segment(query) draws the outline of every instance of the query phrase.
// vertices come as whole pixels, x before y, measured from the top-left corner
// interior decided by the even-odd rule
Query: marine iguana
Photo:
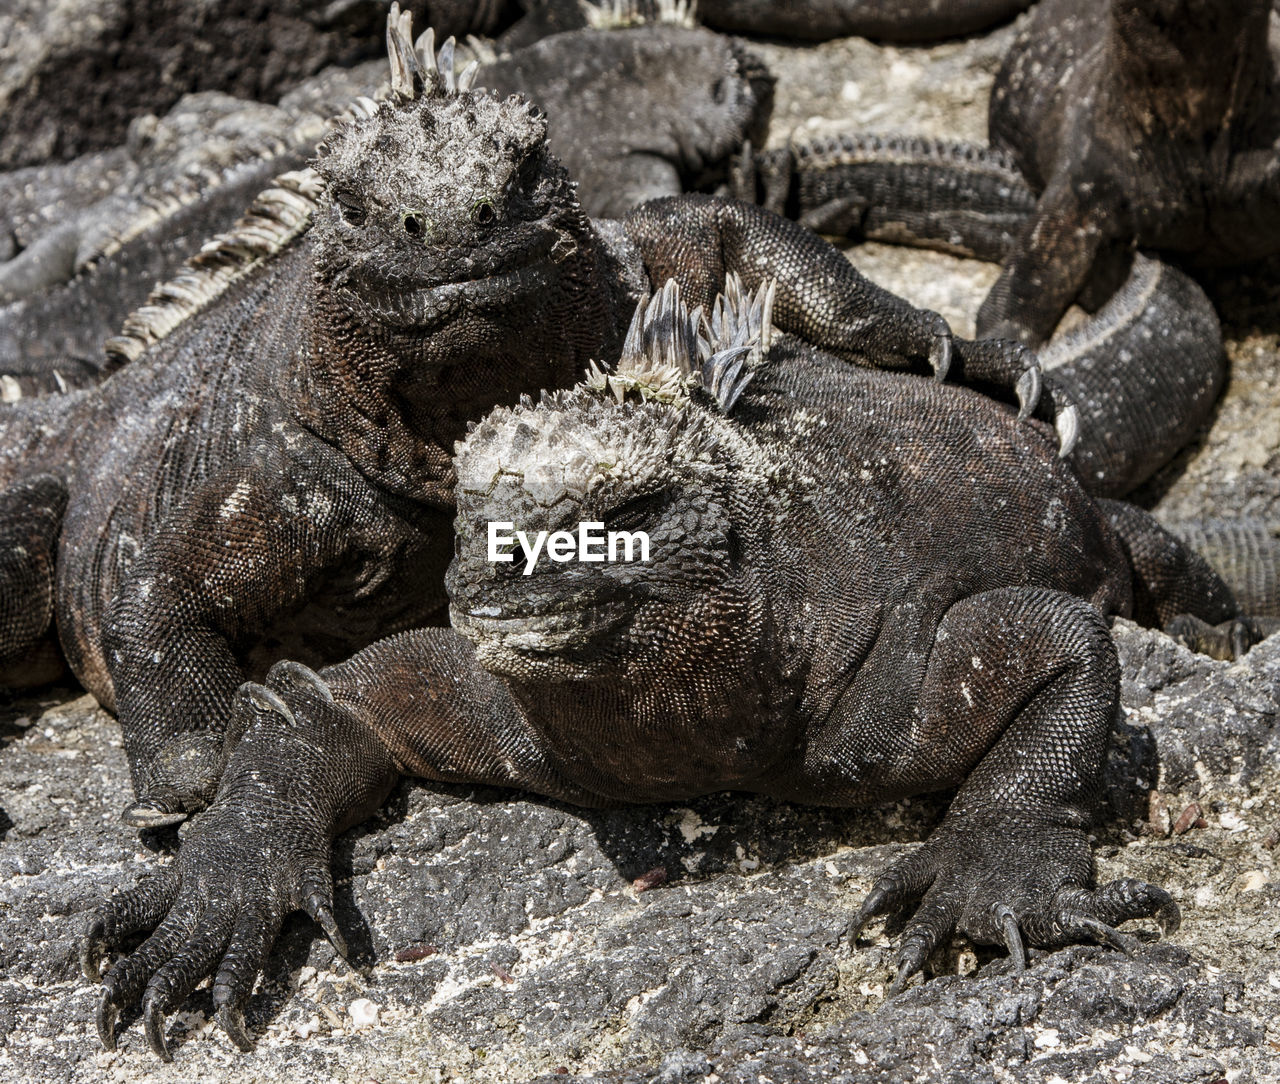
[[[1218,316],[1201,288],[1176,266],[1153,257],[1132,253],[1127,268],[1113,260],[1109,275],[1097,275],[1078,299],[1092,317],[1040,346],[1039,361],[1061,392],[1079,404],[1087,421],[1071,458],[1089,492],[1118,497],[1133,490],[1186,445],[1209,417],[1227,376]],[[753,200],[829,236],[908,244],[991,261],[1006,259],[1034,220],[1036,196],[1010,153],[972,144],[920,138],[849,134],[754,154],[748,148],[732,171],[728,189],[735,197]]]
[[[990,98],[989,127],[991,145],[1008,151],[1040,195],[1036,208],[977,317],[979,334],[1018,338],[1032,345],[1044,340],[1093,274],[1133,243],[1201,263],[1237,263],[1280,252],[1280,89],[1272,53],[1280,35],[1268,35],[1272,14],[1269,0],[1046,0],[1038,5],[1005,58]]]
[[[24,248],[0,268],[0,301],[21,291],[29,296],[0,308],[0,391],[5,399],[93,384],[137,354],[127,339],[112,340],[129,314],[144,304],[156,282],[166,283],[205,239],[233,228],[237,217],[273,176],[300,168],[328,129],[327,121],[363,94],[377,96],[386,62],[328,71],[296,88],[275,107],[213,95],[184,99],[155,129],[144,150],[132,152],[129,182],[111,195],[49,223],[46,213],[33,225],[24,201],[13,208]],[[476,83],[502,93],[522,92],[547,112],[550,147],[578,184],[579,201],[591,217],[619,216],[644,199],[717,184],[745,141],[761,141],[772,102],[772,78],[763,64],[737,41],[705,30],[648,22],[636,28],[581,31],[558,35],[480,65]],[[100,154],[80,166],[63,166],[68,204],[78,195],[75,182],[95,185]],[[30,186],[51,184],[47,169],[8,183],[25,195]],[[175,127],[160,153],[150,146]]]
[[[802,227],[750,206],[703,195],[647,203],[621,223],[590,222],[547,144],[545,120],[525,100],[469,90],[453,72],[451,41],[434,64],[429,33],[416,51],[397,7],[389,22],[392,96],[329,137],[315,168],[260,199],[251,228],[224,238],[161,307],[141,313],[128,331],[139,358],[92,391],[15,404],[0,414],[0,491],[48,474],[64,506],[54,563],[46,549],[28,553],[33,574],[0,584],[9,613],[38,605],[53,590],[58,635],[73,673],[121,722],[137,798],[126,818],[139,826],[171,823],[206,805],[222,763],[222,734],[237,685],[282,656],[331,662],[387,633],[442,619],[453,493],[449,448],[467,420],[526,391],[569,384],[586,360],[615,350],[636,300],[650,282],[678,277],[692,298],[709,301],[729,270],[778,278],[778,324],[853,362],[958,376],[1002,386],[1032,410],[1041,377],[1016,344],[955,340],[938,314],[918,310],[862,278],[837,251]],[[295,199],[319,200],[323,210],[306,233],[288,215]]]
[[[1130,950],[1137,941],[1113,928],[1128,919],[1155,915],[1166,930],[1177,927],[1178,907],[1162,888],[1129,879],[1094,887],[1087,834],[1119,691],[1119,668],[1104,614],[1126,614],[1161,625],[1188,608],[1211,623],[1236,617],[1236,602],[1207,564],[1135,507],[1088,497],[1039,422],[1024,423],[979,394],[910,376],[851,367],[770,326],[771,285],[745,297],[733,279],[707,321],[683,307],[674,282],[635,315],[617,368],[592,370],[579,387],[495,410],[457,448],[457,549],[446,579],[453,627],[405,631],[319,673],[288,661],[239,691],[227,740],[235,746],[212,807],[193,823],[174,866],[100,907],[85,926],[84,973],[99,978],[101,949],[141,930],[155,933],[107,971],[97,1020],[103,1043],[113,1047],[116,1013],[140,999],[148,1045],[168,1059],[165,1018],[209,974],[219,1023],[239,1046],[251,1045],[241,1009],[289,910],[306,909],[346,955],[332,912],[331,845],[335,835],[373,812],[402,773],[432,780],[520,787],[572,803],[665,802],[732,788],[815,804],[860,805],[959,786],[948,816],[923,847],[882,874],[857,915],[854,934],[876,915],[915,908],[901,938],[895,992],[954,931],[1001,946],[1025,967],[1024,941],[1043,947],[1090,939]],[[646,535],[649,552],[618,561],[561,561],[583,524]],[[502,563],[492,525],[551,535],[540,561]]]
[[[814,41],[856,35],[887,42],[926,42],[975,33],[1007,20],[1029,7],[1033,0],[799,0],[620,0],[612,0],[613,18],[645,19],[666,8],[681,8],[691,11],[706,26],[723,31]],[[601,16],[586,10],[574,0],[535,0],[526,14],[500,36],[508,45],[524,45],[548,33],[573,29],[610,16],[608,9]]]
[[[169,280],[204,241],[230,228],[277,175],[302,168],[325,133],[333,112],[272,106],[211,93],[187,96],[164,118],[147,117],[135,124],[118,181],[107,194],[78,207],[83,188],[93,183],[101,154],[51,169],[23,170],[0,179],[0,201],[14,189],[25,198],[8,204],[18,242],[11,258],[0,264],[0,392],[5,400],[97,383],[124,359],[106,350],[106,342],[159,284]],[[38,219],[25,207],[39,199],[42,213]],[[48,220],[49,207],[63,211],[54,222]]]

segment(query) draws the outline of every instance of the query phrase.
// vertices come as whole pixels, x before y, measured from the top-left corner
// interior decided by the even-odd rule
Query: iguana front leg
[[[82,945],[82,968],[89,979],[99,978],[102,951],[134,932],[155,929],[149,940],[106,973],[97,1024],[104,1045],[113,1049],[118,1012],[141,999],[148,1042],[160,1057],[169,1058],[163,1020],[206,975],[213,974],[213,994],[220,1024],[242,1048],[251,1045],[241,1012],[287,913],[308,911],[345,956],[345,947],[332,915],[331,844],[339,833],[373,813],[400,773],[438,780],[517,786],[585,803],[591,798],[558,779],[503,685],[477,666],[469,643],[449,629],[425,629],[394,636],[317,675],[293,662],[277,663],[263,685],[245,685],[235,699],[227,742],[235,745],[213,805],[193,823],[172,868],[105,903],[89,917]]]
[[[976,321],[978,336],[1015,340],[1034,347],[1046,342],[1089,278],[1100,250],[1117,235],[1115,204],[1103,191],[1065,174],[1053,179],[1039,200],[1034,216],[1024,227],[991,290],[979,310]]]
[[[204,807],[211,798],[224,762],[223,740],[233,694],[246,677],[237,650],[253,642],[279,616],[293,609],[358,547],[371,504],[352,468],[328,448],[308,449],[305,467],[281,446],[256,447],[202,487],[156,531],[107,610],[102,637],[137,799],[125,813],[125,821],[143,828],[173,823]]]
[[[1006,398],[1017,400],[1024,416],[1037,408],[1043,381],[1035,355],[1013,342],[958,340],[940,314],[918,308],[862,276],[837,249],[804,227],[749,203],[694,194],[652,201],[634,210],[624,221],[627,232],[639,248],[650,280],[657,286],[672,277],[679,282],[689,305],[709,307],[730,272],[736,272],[751,290],[770,277],[778,283],[773,319],[776,326],[855,364],[934,375],[1002,391]],[[1040,414],[1052,418],[1055,404],[1046,396]]]
[[[1102,759],[1119,696],[1119,667],[1106,623],[1092,605],[1067,595],[1043,589],[1013,588],[983,593],[953,605],[939,626],[923,684],[911,740],[911,762],[924,776],[902,779],[905,794],[944,783],[973,763],[943,822],[920,848],[890,868],[874,885],[856,918],[857,931],[875,916],[910,908],[914,913],[901,935],[895,991],[923,967],[931,951],[958,930],[978,942],[1005,945],[1019,966],[1025,964],[1024,941],[1048,948],[1086,939],[1132,950],[1136,939],[1114,930],[1124,920],[1155,915],[1165,930],[1176,928],[1179,909],[1165,890],[1127,879],[1094,887],[1092,857],[1085,832],[1097,800]]]

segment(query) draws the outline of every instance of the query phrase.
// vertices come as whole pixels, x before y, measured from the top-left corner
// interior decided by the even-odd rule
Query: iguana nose
[[[419,211],[406,210],[401,212],[400,217],[401,226],[407,235],[414,240],[430,243],[434,242],[436,232],[430,219]]]

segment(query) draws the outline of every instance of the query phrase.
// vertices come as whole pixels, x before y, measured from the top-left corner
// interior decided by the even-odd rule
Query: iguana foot
[[[288,912],[302,908],[315,919],[344,958],[348,952],[333,915],[328,839],[309,839],[258,818],[227,809],[222,816],[214,809],[200,818],[185,841],[173,869],[105,902],[88,918],[81,945],[82,970],[91,981],[100,978],[103,954],[131,934],[154,928],[146,942],[106,970],[97,1015],[98,1033],[105,1049],[115,1049],[115,1026],[121,1011],[141,1003],[147,1045],[164,1061],[171,1060],[164,1021],[206,976],[213,975],[213,997],[219,1023],[240,1049],[251,1048],[242,1010]]]
[[[140,796],[123,811],[122,818],[129,825],[140,828],[155,828],[179,823],[192,814],[207,808],[213,798],[227,759],[225,735],[212,731],[192,731],[177,735],[163,746],[147,769],[145,784],[139,788]]]
[[[1133,879],[1118,880],[1094,889],[1086,886],[1091,863],[1086,836],[1077,829],[1011,823],[1007,820],[981,824],[963,823],[944,825],[918,850],[889,868],[875,883],[855,919],[853,940],[875,916],[897,913],[919,901],[899,940],[896,975],[888,996],[899,994],[911,976],[922,970],[932,950],[958,931],[975,942],[1005,946],[1017,971],[1026,967],[1025,944],[1049,948],[1084,941],[1099,942],[1132,954],[1141,941],[1114,928],[1129,919],[1154,917],[1165,934],[1177,929],[1181,918],[1176,902],[1161,888]]]
[[[955,340],[953,344],[961,368],[960,383],[993,393],[999,398],[1016,400],[1019,420],[1035,417],[1054,425],[1058,437],[1059,455],[1064,458],[1069,455],[1077,440],[1079,431],[1078,410],[1069,393],[1057,383],[1053,375],[1045,373],[1035,352],[1014,341],[990,338],[971,341]]]
[[[345,745],[326,758],[319,744],[329,736],[347,736],[355,727],[317,676],[291,663],[273,669],[269,678],[279,691],[249,683],[237,692],[227,738],[234,752],[213,804],[192,823],[171,868],[100,905],[87,920],[81,946],[82,971],[92,981],[102,976],[103,988],[96,1019],[103,1046],[113,1050],[119,1013],[140,1003],[148,1045],[162,1060],[171,1060],[164,1022],[205,976],[210,976],[217,1021],[236,1045],[246,1050],[252,1045],[242,1011],[287,914],[298,909],[312,916],[344,959],[349,954],[332,912],[331,842],[339,825],[324,801],[331,766],[338,793],[362,782],[355,757]],[[103,973],[102,956],[128,936],[146,931],[152,935]],[[394,779],[377,765],[379,786],[369,800],[375,808]],[[300,720],[293,711],[307,709]]]
[[[1182,614],[1172,619],[1165,627],[1164,632],[1194,651],[1216,659],[1230,661],[1243,657],[1254,645],[1280,629],[1280,618],[1262,618],[1240,617],[1214,625],[1189,614]]]

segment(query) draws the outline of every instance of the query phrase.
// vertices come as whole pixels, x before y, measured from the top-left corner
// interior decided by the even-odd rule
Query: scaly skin
[[[928,42],[975,33],[1009,19],[1028,7],[1033,0],[701,0],[689,6],[704,25],[722,31],[813,41],[856,35],[889,42]],[[547,34],[585,26],[586,18],[577,0],[538,0],[528,5],[531,11],[503,34],[502,41],[513,46],[527,44]],[[626,18],[652,18],[662,6],[655,0],[605,0],[593,4],[603,17]]]
[[[27,228],[22,251],[0,266],[0,366],[7,400],[97,383],[122,360],[106,355],[104,343],[159,283],[171,277],[186,255],[198,251],[203,241],[228,228],[277,174],[302,167],[327,129],[327,116],[244,102],[222,95],[206,94],[187,97],[130,152],[129,179],[110,194],[39,229]],[[88,161],[63,167],[82,183],[100,155],[89,155]]]
[[[331,840],[382,802],[397,775],[518,787],[575,803],[666,802],[730,788],[819,804],[855,805],[959,786],[950,814],[924,847],[882,875],[856,918],[858,930],[878,913],[914,909],[902,935],[896,990],[952,932],[1007,947],[1024,964],[1023,943],[1050,946],[1087,939],[1133,948],[1115,924],[1146,915],[1176,927],[1178,908],[1163,889],[1130,880],[1094,886],[1087,835],[1120,680],[1104,614],[1132,613],[1138,586],[1147,616],[1163,622],[1187,604],[1209,622],[1234,616],[1234,599],[1209,568],[1138,509],[1094,503],[1059,458],[1045,426],[1022,423],[983,396],[915,377],[853,368],[787,334],[772,341],[760,298],[719,309],[706,337],[715,345],[690,358],[700,331],[669,286],[634,323],[618,369],[571,390],[495,411],[471,432],[456,458],[458,550],[447,577],[453,628],[416,630],[381,642],[318,675],[290,662],[241,692],[227,741],[237,742],[213,807],[193,825],[175,867],[102,906],[86,927],[83,968],[97,978],[102,948],[140,930],[156,932],[106,974],[98,1021],[109,1046],[118,1012],[141,998],[148,1043],[167,1058],[164,1018],[209,974],[221,1024],[240,1046],[250,1043],[241,1010],[287,911],[305,908],[343,950],[332,912]],[[583,521],[649,534],[651,562],[503,564],[488,561],[488,524],[509,520],[525,531],[573,529]]]
[[[772,106],[773,79],[762,62],[737,41],[700,29],[669,25],[643,25],[633,29],[576,31],[555,35],[482,65],[476,82],[504,94],[518,92],[527,95],[547,112],[551,147],[580,186],[580,196],[592,217],[619,217],[644,200],[695,189],[708,190],[727,174],[729,163],[746,141],[762,142]]]
[[[155,286],[179,273],[183,259],[215,235],[232,228],[241,212],[275,175],[302,167],[327,128],[326,120],[361,95],[373,95],[385,77],[385,64],[328,70],[288,94],[278,108],[211,95],[188,97],[158,125],[150,143],[132,151],[128,184],[81,209],[72,205],[81,188],[94,184],[101,155],[63,167],[66,213],[51,223],[16,200],[13,215],[23,250],[0,267],[0,296],[24,294],[0,309],[0,394],[6,399],[93,385],[132,357],[109,340]],[[642,200],[715,184],[746,139],[759,139],[768,120],[773,81],[761,63],[739,44],[704,30],[647,24],[636,29],[563,33],[482,66],[476,82],[504,94],[522,92],[547,112],[550,146],[578,184],[579,201],[591,217],[620,216]],[[42,176],[14,178],[18,195],[55,180]]]
[[[1039,204],[978,315],[979,334],[1044,342],[1099,265],[1133,243],[1203,263],[1239,263],[1280,252],[1280,101],[1268,38],[1271,4],[1264,0],[1048,0],[1037,8],[1006,57],[992,93],[988,118],[992,146],[1010,152],[1039,194]]]
[[[728,31],[771,35],[814,41],[853,35],[889,42],[916,43],[969,35],[1011,19],[1031,5],[1032,0],[700,0],[697,9],[699,18],[709,26]]]
[[[1128,493],[1172,458],[1208,420],[1227,375],[1219,320],[1199,285],[1174,266],[1142,254],[1130,255],[1128,267],[1116,260],[1090,283],[1089,294],[1078,299],[1093,315],[1071,331],[1058,334],[1040,348],[1039,359],[1053,388],[1079,406],[1086,423],[1070,457],[1087,489],[1096,495],[1119,496]],[[1035,217],[1036,197],[1009,154],[970,144],[909,138],[848,135],[742,158],[729,189],[829,235],[902,243],[995,261],[1007,258]]]
[[[778,323],[856,363],[943,373],[954,355],[957,371],[1025,391],[1025,353],[1011,344],[954,342],[944,322],[859,277],[838,252],[799,226],[743,204],[694,196],[654,202],[621,223],[591,223],[547,145],[544,120],[522,99],[446,89],[454,77],[421,72],[403,24],[393,25],[393,98],[333,135],[318,160],[321,211],[311,231],[241,269],[224,291],[100,387],[58,400],[19,403],[0,416],[0,493],[37,474],[54,474],[69,495],[56,552],[55,621],[69,665],[85,687],[119,715],[138,799],[126,816],[140,826],[170,823],[206,806],[221,767],[223,733],[236,687],[284,655],[318,663],[340,659],[389,631],[441,620],[452,501],[451,449],[469,419],[524,392],[570,384],[588,360],[615,350],[638,294],[673,274],[708,305],[729,271],[778,278]],[[32,567],[50,568],[45,552],[31,554]]]

